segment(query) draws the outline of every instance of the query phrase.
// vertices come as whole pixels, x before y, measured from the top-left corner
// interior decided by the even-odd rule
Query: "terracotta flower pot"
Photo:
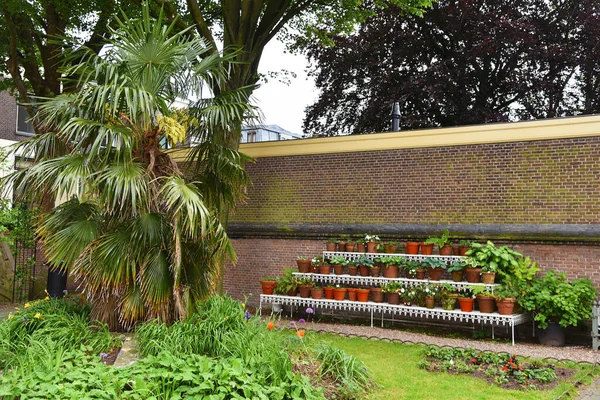
[[[395,244],[391,245],[389,244],[385,244],[384,247],[384,252],[388,254],[392,254],[395,253],[397,249],[397,245]]]
[[[407,242],[406,245],[406,253],[409,254],[418,254],[420,243],[418,242]]]
[[[356,246],[356,251],[362,253],[364,253],[366,250],[366,245],[362,243],[357,243]]]
[[[470,246],[459,246],[459,255],[461,256],[465,256],[467,251],[470,249]]]
[[[293,288],[295,289],[291,289],[287,291],[287,295],[290,296],[296,296],[298,293],[298,288]]]
[[[370,291],[370,289],[357,289],[356,294],[357,292],[357,300],[360,302],[367,302],[369,297]]]
[[[391,293],[387,293],[387,301],[389,304],[393,304],[396,305],[400,304],[400,297],[398,292],[389,292]]]
[[[464,270],[465,272],[465,277],[467,282],[472,283],[479,283],[480,281],[481,268],[468,268]]]
[[[338,244],[338,251],[341,252],[345,252],[346,250],[346,242],[344,241],[340,241]]]
[[[347,243],[346,246],[346,252],[354,252],[355,246],[355,244],[353,243]]]
[[[377,302],[379,303],[383,302],[384,298],[384,294],[381,290],[381,288],[371,288],[371,297],[373,302]]]
[[[429,278],[429,279],[435,281],[439,281],[443,272],[443,268],[432,268],[428,270]]]
[[[482,313],[493,313],[495,308],[495,300],[492,296],[478,295],[477,294],[477,299],[479,311]]]
[[[331,267],[328,263],[327,265],[320,265],[319,268],[319,273],[327,275],[331,273]]]
[[[445,245],[439,249],[439,254],[444,256],[448,256],[452,255],[452,251],[453,251],[452,245],[448,244]]]
[[[420,243],[421,249],[421,254],[426,255],[432,255],[433,253],[433,244],[426,244],[422,242]]]
[[[371,267],[370,270],[370,275],[373,277],[379,277],[380,273],[380,267]]]
[[[358,272],[358,266],[348,266],[348,271],[349,275],[354,276],[356,276]]]
[[[376,253],[377,242],[368,242],[367,245],[367,252],[370,253]]]
[[[274,289],[277,284],[277,281],[271,280],[262,280],[261,283],[262,293],[267,295],[271,295],[274,293]]]
[[[353,301],[357,301],[357,288],[349,288],[347,289],[348,295],[348,300]]]
[[[452,245],[453,253],[454,256],[459,256],[460,254],[460,246],[458,245]]]
[[[495,280],[496,273],[494,272],[482,272],[481,278],[481,282],[485,284],[494,284]]]
[[[333,294],[334,288],[332,287],[327,287],[323,288],[325,298],[328,299],[332,300],[334,297],[334,292]]]
[[[399,269],[397,265],[389,265],[389,266],[383,268],[383,276],[386,278],[398,278],[399,276]]]
[[[297,260],[298,270],[301,273],[307,273],[312,272],[311,265],[311,260],[299,260],[301,259]]]
[[[326,245],[326,251],[332,252],[336,252],[337,250],[337,243],[329,242]]]
[[[442,301],[442,309],[447,310],[451,311],[455,309],[457,300],[459,295],[455,293],[451,293],[442,298],[441,303]]]
[[[342,264],[333,264],[334,273],[337,275],[342,275],[344,272],[344,268]]]
[[[369,276],[370,274],[370,269],[368,265],[361,265],[359,266],[360,276]]]
[[[425,279],[425,275],[426,271],[423,269],[417,269],[416,272],[416,279]]]
[[[461,282],[463,279],[464,271],[460,270],[462,271],[454,271],[450,274],[452,274],[452,280],[455,282]]]
[[[341,301],[343,301],[345,298],[347,290],[347,288],[334,288],[333,294],[334,296],[334,300]]]
[[[311,297],[314,299],[322,299],[324,291],[321,289],[312,288],[311,291]]]
[[[498,311],[499,315],[512,315],[516,301],[516,299],[514,298],[506,298],[502,300],[496,300],[496,304]]]
[[[425,303],[427,308],[429,309],[433,309],[435,306],[435,297],[433,296],[425,296]]]
[[[299,285],[298,288],[300,295],[300,297],[305,298],[309,298],[311,295],[312,286],[303,285]]]
[[[460,308],[462,312],[473,312],[474,302],[475,299],[471,297],[467,298],[463,298],[459,297],[458,300]]]

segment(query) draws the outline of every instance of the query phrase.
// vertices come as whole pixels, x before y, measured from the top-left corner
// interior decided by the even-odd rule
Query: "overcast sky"
[[[268,83],[264,84],[254,92],[256,103],[261,109],[264,115],[264,124],[275,124],[293,133],[302,133],[302,123],[304,116],[304,110],[306,106],[311,104],[317,99],[317,94],[313,79],[307,77],[305,70],[308,62],[303,56],[284,53],[284,45],[278,41],[273,40],[266,45],[260,64],[259,72],[263,74],[270,72],[278,72],[284,69],[296,73],[297,77],[292,79],[289,87],[274,78],[269,78]]]

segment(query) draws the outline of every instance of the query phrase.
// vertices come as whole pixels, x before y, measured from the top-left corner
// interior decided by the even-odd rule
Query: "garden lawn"
[[[418,364],[423,358],[424,346],[369,340],[361,338],[347,338],[329,334],[318,334],[320,339],[356,357],[365,363],[380,386],[372,392],[368,399],[461,399],[480,399],[484,400],[497,399],[555,399],[566,390],[573,387],[573,383],[585,375],[592,367],[591,365],[570,363],[568,366],[578,369],[577,373],[571,378],[570,382],[560,384],[550,391],[527,391],[505,390],[484,380],[466,375],[461,375],[438,372],[431,372],[418,368]]]

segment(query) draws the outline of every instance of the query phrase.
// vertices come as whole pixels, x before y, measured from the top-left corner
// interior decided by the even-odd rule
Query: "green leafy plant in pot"
[[[439,259],[429,258],[422,261],[423,265],[427,266],[428,270],[429,278],[430,280],[439,281],[443,272],[447,267],[446,263]]]
[[[568,281],[565,274],[551,271],[541,278],[534,278],[525,289],[524,294],[519,302],[524,309],[532,313],[539,329],[538,336],[540,343],[558,346],[564,345],[566,337],[563,327],[576,326],[581,322],[592,317],[591,303],[597,298],[597,290],[589,278],[584,278]]]
[[[462,261],[455,261],[450,264],[450,265],[447,270],[452,276],[452,280],[455,282],[460,282],[463,280],[464,270],[466,266],[466,263]]]
[[[470,249],[465,253],[468,257],[474,260],[481,266],[485,266],[497,273],[501,276],[514,275],[513,270],[519,266],[519,259],[523,257],[522,254],[513,250],[507,246],[496,247],[493,242],[487,241],[485,246],[478,243],[473,243]]]
[[[298,279],[293,274],[293,269],[286,267],[284,271],[283,275],[276,278],[277,282],[274,291],[277,294],[293,296],[297,295],[298,283]]]
[[[452,247],[451,243],[449,239],[449,232],[446,228],[440,237],[429,237],[423,244],[434,244],[438,246],[440,256],[441,255],[452,255]]]

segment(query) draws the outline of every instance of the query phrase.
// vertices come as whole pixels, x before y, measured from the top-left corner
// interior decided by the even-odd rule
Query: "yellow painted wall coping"
[[[506,123],[500,123],[420,130],[317,138],[298,139],[281,141],[250,143],[241,144],[240,151],[255,158],[270,157],[372,151],[399,149],[456,146],[497,143],[532,141],[558,139],[567,139],[592,136],[600,136],[600,115],[594,115],[531,121]],[[180,150],[175,153],[175,158],[179,161],[184,160],[185,150]]]

